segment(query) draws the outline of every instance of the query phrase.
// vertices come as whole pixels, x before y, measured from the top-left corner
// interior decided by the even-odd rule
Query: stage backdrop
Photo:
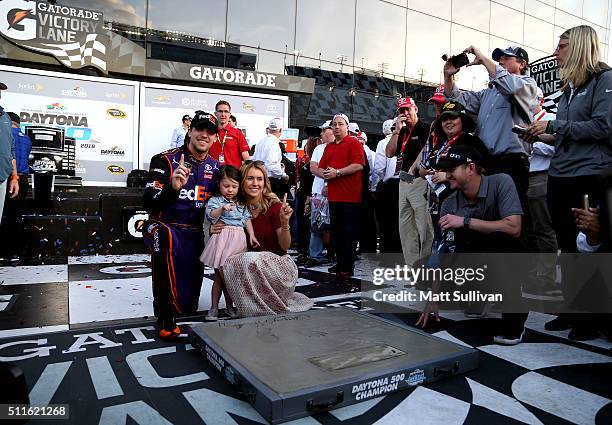
[[[139,83],[113,79],[75,75],[4,66],[0,66],[0,81],[7,85],[7,90],[3,91],[0,103],[6,111],[12,111],[20,115],[22,128],[29,125],[57,127],[65,129],[65,136],[74,138],[76,143],[75,167],[75,175],[82,177],[84,185],[97,186],[124,186],[128,174],[136,165],[137,127],[138,119],[135,101],[138,97]]]
[[[181,117],[186,114],[193,116],[194,110],[202,110],[206,112],[214,113],[216,103],[222,99],[227,100],[231,105],[232,114],[236,116],[238,127],[244,130],[250,146],[256,143],[266,135],[265,130],[270,120],[275,117],[282,117],[284,125],[288,125],[289,111],[289,100],[287,96],[283,96],[183,86],[147,83],[141,83],[140,124],[140,137],[139,168],[148,168],[151,157],[155,154],[170,148],[171,137],[174,129],[181,125]]]

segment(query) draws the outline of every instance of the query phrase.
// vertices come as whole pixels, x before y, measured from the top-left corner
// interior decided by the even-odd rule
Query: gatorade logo
[[[185,200],[186,199],[192,201],[199,201],[204,202],[210,197],[210,193],[205,190],[207,189],[201,186],[196,185],[194,189],[189,190],[185,189],[181,189],[179,195],[179,199]]]

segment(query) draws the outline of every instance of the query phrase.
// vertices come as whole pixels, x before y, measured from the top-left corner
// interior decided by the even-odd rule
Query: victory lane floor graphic
[[[158,341],[152,316],[151,273],[148,255],[119,256],[70,257],[67,264],[0,268],[0,361],[16,364],[24,371],[32,405],[69,404],[70,424],[244,424],[265,423],[264,419],[228,385],[220,375],[186,339],[171,343]],[[479,368],[471,372],[390,395],[370,399],[361,403],[289,422],[293,424],[505,424],[518,423],[541,424],[612,424],[612,344],[602,339],[587,343],[576,343],[567,339],[567,332],[546,332],[542,324],[552,316],[530,313],[524,343],[511,347],[492,345],[496,319],[468,319],[460,312],[442,314],[441,322],[427,328],[428,333],[479,350]],[[358,278],[349,285],[340,283],[322,267],[300,269],[297,290],[315,299],[317,309],[344,307],[362,309]],[[209,306],[212,275],[211,270],[205,276],[199,308],[201,315],[183,319],[185,323],[200,322]],[[420,313],[382,315],[387,319],[413,326]],[[367,274],[358,266],[355,275],[367,279]]]

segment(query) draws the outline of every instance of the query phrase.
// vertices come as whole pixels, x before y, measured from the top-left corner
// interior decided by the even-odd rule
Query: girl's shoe
[[[210,321],[217,321],[218,319],[218,309],[212,308],[208,310],[208,312],[206,316],[205,315],[205,320]]]

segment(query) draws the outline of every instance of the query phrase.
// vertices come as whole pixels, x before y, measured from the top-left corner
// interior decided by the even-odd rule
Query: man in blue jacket
[[[15,145],[12,134],[12,124],[9,117],[0,105],[0,195],[0,221],[1,223],[4,204],[4,194],[8,187],[8,194],[12,199],[17,195],[19,190],[18,177],[16,169],[15,154]],[[5,84],[0,82],[0,91],[8,89]]]
[[[469,113],[477,114],[477,128],[475,134],[482,139],[492,157],[486,174],[506,173],[511,176],[516,186],[524,211],[527,206],[527,192],[529,184],[529,162],[525,146],[516,134],[511,131],[514,124],[525,127],[529,124],[538,104],[536,81],[526,74],[529,60],[527,52],[519,47],[495,48],[490,59],[476,47],[470,46],[464,51],[476,57],[469,65],[483,65],[488,72],[490,81],[488,87],[479,91],[459,91],[454,82],[453,77],[459,70],[453,66],[451,59],[444,64],[445,94],[451,100],[455,100],[462,104]]]
[[[23,229],[23,224],[20,223],[20,219],[23,212],[23,205],[28,193],[29,186],[28,182],[29,166],[28,162],[32,144],[30,138],[21,131],[20,124],[20,117],[14,112],[7,113],[12,123],[12,134],[15,145],[15,155],[16,167],[18,178],[18,194],[13,197],[7,196],[5,201],[2,240],[9,240],[13,242],[2,248],[5,254],[9,254],[11,262],[20,262],[24,247],[23,241],[25,240]]]

